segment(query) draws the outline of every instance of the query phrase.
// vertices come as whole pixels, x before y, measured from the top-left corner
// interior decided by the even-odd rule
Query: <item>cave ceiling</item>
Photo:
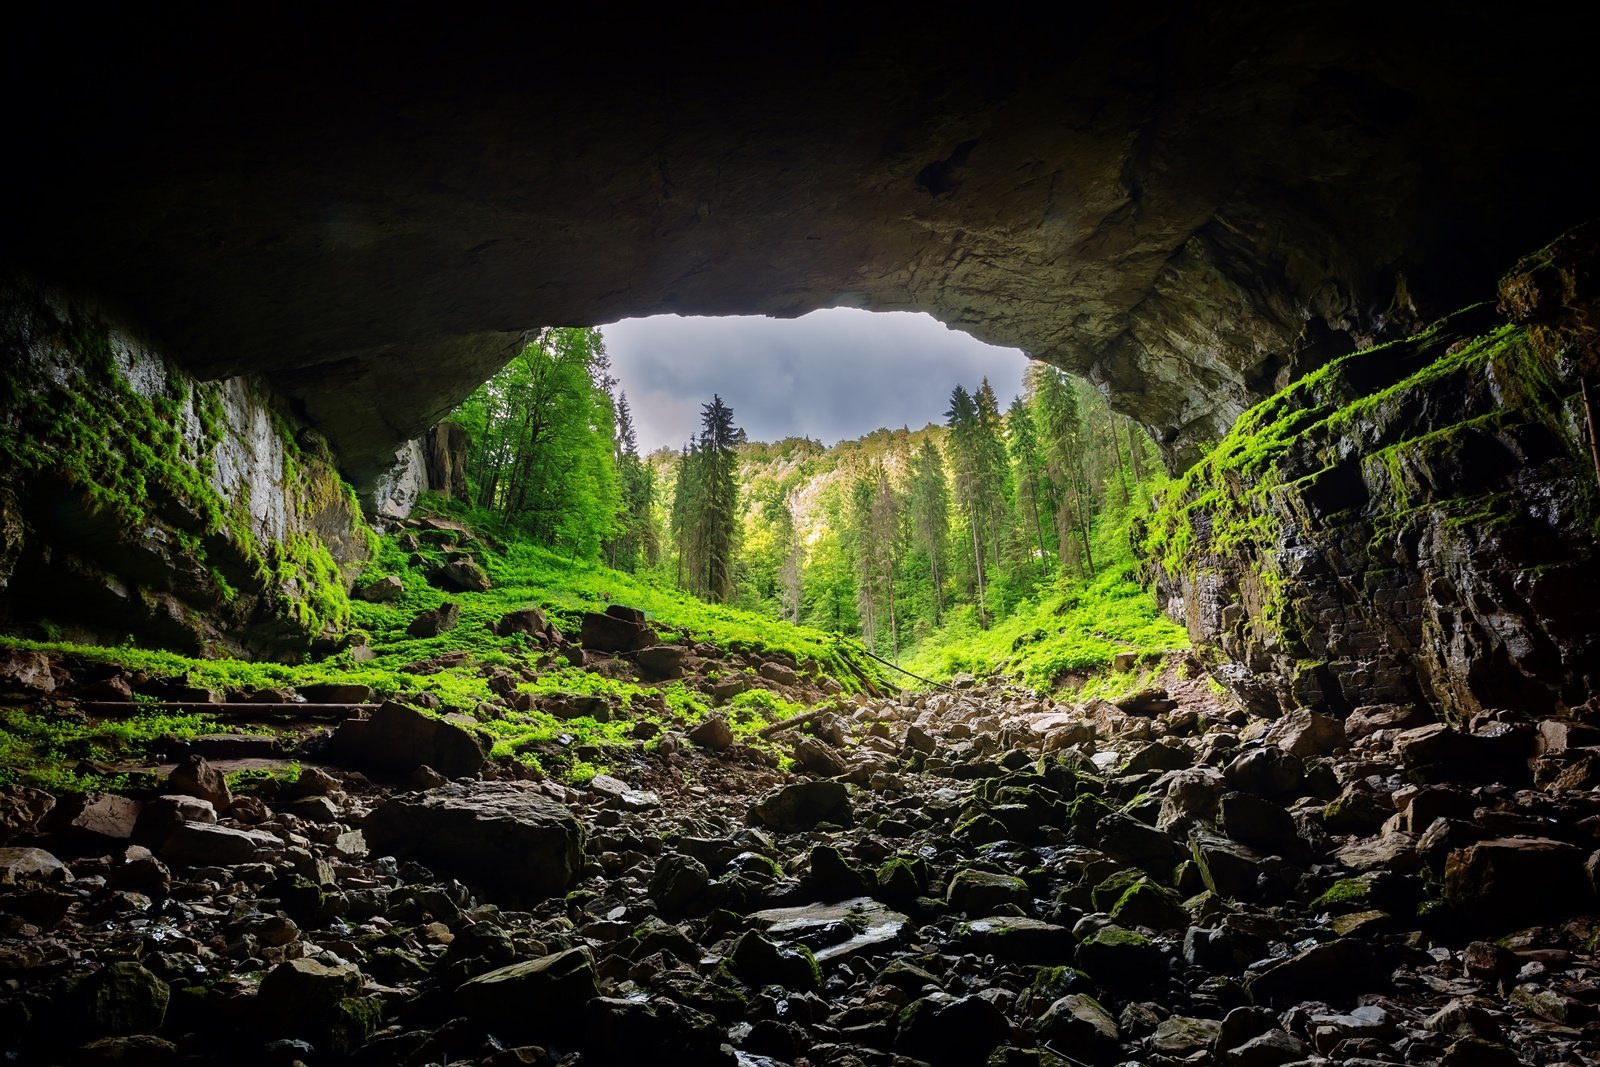
[[[928,312],[952,326],[1092,378],[1182,466],[1245,407],[1316,363],[1482,298],[1514,257],[1597,212],[1587,161],[1595,93],[1583,35],[1529,18],[1326,5],[1150,5],[992,22],[924,10],[916,19],[857,15],[834,23],[797,10],[735,25],[683,13],[571,23],[335,17],[227,29],[127,13],[87,26],[69,12],[25,15],[5,46],[11,156],[3,233],[7,268],[100,303],[200,375],[263,374],[333,441],[352,477],[367,479],[510,356],[526,329],[662,313],[796,315],[831,305]]]

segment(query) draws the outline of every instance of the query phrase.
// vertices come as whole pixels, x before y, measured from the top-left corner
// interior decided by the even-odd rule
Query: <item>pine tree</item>
[[[920,448],[912,456],[909,488],[912,535],[914,546],[927,558],[933,595],[935,626],[942,625],[944,609],[944,587],[948,551],[950,516],[950,491],[943,460],[930,438],[924,438]]]
[[[622,500],[622,513],[616,533],[607,543],[605,552],[608,565],[625,570],[633,571],[656,562],[659,552],[659,544],[653,516],[655,487],[653,470],[638,455],[636,435],[626,394],[622,392],[615,402],[616,419],[615,461],[618,473]]]
[[[1048,571],[1049,564],[1040,512],[1044,463],[1031,410],[1022,397],[1014,398],[1007,412],[1008,446],[1016,478],[1018,505],[1026,509],[1034,531],[1041,569]]]
[[[717,602],[727,601],[732,595],[739,522],[738,517],[737,446],[745,441],[744,431],[733,425],[733,411],[715,394],[711,403],[702,406],[702,424],[698,439],[685,448],[680,464],[672,517],[679,550],[679,581],[698,596]]]
[[[1040,436],[1050,478],[1061,488],[1062,497],[1057,513],[1058,544],[1063,548],[1074,541],[1081,549],[1081,564],[1091,577],[1095,572],[1089,537],[1093,496],[1082,453],[1080,417],[1076,394],[1068,375],[1053,366],[1036,362],[1035,384],[1041,417]]]
[[[987,628],[989,620],[985,595],[985,569],[981,533],[983,524],[981,516],[985,507],[983,469],[984,456],[980,438],[978,406],[972,396],[958,384],[952,392],[950,406],[946,413],[949,430],[948,444],[953,475],[955,502],[967,521],[971,540],[977,613],[980,626]]]

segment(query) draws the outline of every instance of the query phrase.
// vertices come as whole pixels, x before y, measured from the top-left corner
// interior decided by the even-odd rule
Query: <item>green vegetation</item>
[[[729,606],[708,604],[681,592],[589,562],[579,562],[532,543],[489,513],[428,497],[418,513],[441,518],[439,525],[423,527],[415,551],[402,546],[403,533],[383,537],[361,584],[391,575],[402,580],[406,593],[393,604],[352,603],[352,615],[371,658],[358,661],[349,649],[321,660],[290,664],[194,658],[171,652],[130,647],[93,647],[4,637],[0,647],[55,652],[78,664],[112,666],[223,693],[330,683],[368,684],[379,699],[434,700],[441,714],[457,712],[473,717],[493,757],[513,759],[580,783],[609,768],[609,753],[634,751],[638,723],[691,728],[717,707],[714,700],[681,681],[646,684],[583,669],[531,643],[527,635],[497,636],[490,628],[507,612],[538,605],[558,628],[575,639],[583,613],[621,602],[642,609],[661,636],[712,643],[728,654],[787,654],[805,669],[837,679],[846,692],[885,684],[884,672],[852,641]],[[160,739],[228,730],[228,723],[212,715],[139,714],[123,720],[96,721],[0,708],[0,778],[61,789],[115,788],[128,783],[111,766],[73,770],[81,761],[137,761]],[[721,706],[738,741],[779,752],[757,736],[760,728],[807,709],[768,690],[752,687]],[[488,592],[447,594],[428,583],[426,575],[467,546],[495,582]],[[412,618],[449,600],[461,606],[458,625],[432,638],[407,633]],[[534,697],[534,710],[514,711],[489,682],[498,670],[520,673],[514,692]],[[540,705],[545,698],[561,710],[559,714]],[[602,698],[589,710],[582,698]]]
[[[225,729],[210,716],[193,713],[146,712],[123,719],[92,720],[80,714],[63,715],[13,708],[0,708],[0,783],[15,783],[64,792],[124,789],[134,784],[128,775],[115,770],[112,762],[141,754],[160,741],[193,737]]]
[[[36,480],[71,490],[82,513],[74,522],[104,540],[123,540],[133,556],[150,549],[136,545],[135,537],[164,541],[210,583],[215,602],[228,605],[244,590],[266,597],[302,643],[348,624],[348,603],[339,567],[323,542],[309,533],[330,508],[359,517],[354,496],[325,457],[304,455],[285,421],[276,423],[284,458],[282,491],[294,531],[284,542],[259,537],[244,497],[225,498],[216,479],[217,458],[228,429],[220,386],[194,383],[172,364],[111,332],[104,323],[79,309],[61,315],[37,295],[23,295],[40,359],[56,363],[49,373],[6,375],[0,393],[7,416],[0,424],[0,455],[12,480]]]
[[[1316,514],[1306,501],[1320,498],[1346,508],[1375,501],[1377,514],[1368,548],[1375,566],[1385,565],[1398,535],[1418,512],[1428,512],[1449,525],[1486,529],[1510,517],[1500,498],[1472,487],[1458,492],[1438,480],[1437,467],[1459,460],[1465,442],[1475,435],[1513,437],[1520,426],[1542,424],[1570,449],[1580,447],[1567,428],[1561,388],[1531,348],[1524,328],[1507,326],[1461,341],[1460,326],[1475,311],[1470,309],[1413,337],[1338,358],[1246,412],[1201,462],[1162,491],[1160,505],[1151,516],[1141,553],[1171,577],[1212,570],[1224,559],[1242,560],[1249,587],[1241,591],[1259,636],[1295,638],[1305,627],[1287,593],[1280,554],[1288,527],[1337,521],[1337,514]],[[1415,412],[1420,398],[1446,395],[1468,398],[1459,420],[1443,427]],[[1365,488],[1346,501],[1340,480],[1358,480]],[[1312,472],[1286,482],[1284,472],[1290,468]]]
[[[616,410],[609,390],[614,385],[600,332],[583,328],[543,329],[515,358],[463,404],[454,417],[468,431],[471,443],[468,467],[475,503],[514,524],[537,542],[566,550],[575,557],[596,558],[603,543],[621,532],[622,495],[613,444]]]

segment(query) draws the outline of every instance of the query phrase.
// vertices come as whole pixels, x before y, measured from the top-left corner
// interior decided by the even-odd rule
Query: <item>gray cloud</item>
[[[1018,391],[1027,360],[1020,351],[987,345],[924,314],[871,312],[842,308],[815,312],[797,319],[753,317],[691,318],[668,316],[625,320],[602,328],[614,375],[629,398],[642,451],[683,444],[698,428],[699,406],[720,393],[752,440],[771,441],[804,434],[830,445],[884,426],[917,428],[942,418],[951,391],[957,383],[972,388],[987,374],[1003,408]]]

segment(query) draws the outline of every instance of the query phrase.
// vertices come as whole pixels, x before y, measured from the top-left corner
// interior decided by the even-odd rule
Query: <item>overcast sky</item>
[[[601,328],[615,377],[628,397],[642,453],[664,445],[679,447],[698,431],[700,406],[719,393],[751,440],[770,441],[804,434],[830,445],[886,426],[919,428],[942,417],[957,383],[973,390],[987,374],[1003,409],[1020,390],[1026,360],[1019,350],[988,346],[921,313],[875,313],[841,308],[814,312],[800,318],[660,316],[625,320]]]

